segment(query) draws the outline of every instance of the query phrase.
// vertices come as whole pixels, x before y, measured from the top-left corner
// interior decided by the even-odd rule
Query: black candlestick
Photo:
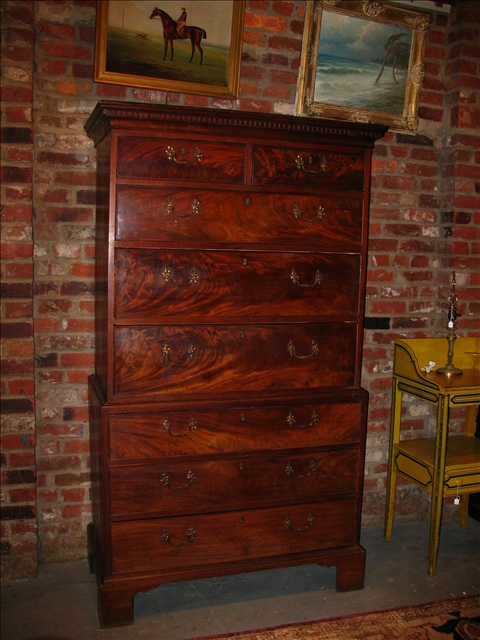
[[[454,366],[453,362],[454,348],[454,343],[457,337],[456,337],[455,332],[457,328],[455,322],[458,316],[457,307],[458,297],[455,290],[456,280],[456,275],[454,270],[451,278],[452,290],[448,299],[450,304],[448,312],[448,316],[447,327],[448,331],[446,339],[447,339],[448,343],[447,365],[436,370],[436,373],[444,375],[462,375],[462,370]]]

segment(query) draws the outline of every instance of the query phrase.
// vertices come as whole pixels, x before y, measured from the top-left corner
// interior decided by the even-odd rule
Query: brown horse
[[[169,43],[171,50],[171,60],[173,60],[173,40],[178,39],[190,39],[192,51],[190,61],[192,62],[196,46],[200,54],[200,64],[203,64],[203,50],[201,46],[201,42],[202,38],[206,39],[207,35],[204,29],[194,26],[185,26],[182,31],[182,35],[178,34],[176,21],[171,18],[166,12],[156,7],[151,14],[150,19],[160,17],[163,25],[163,33],[165,50],[164,51],[164,61],[166,57]]]

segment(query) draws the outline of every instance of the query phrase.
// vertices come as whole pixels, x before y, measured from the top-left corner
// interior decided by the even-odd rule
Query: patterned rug
[[[294,624],[243,633],[210,636],[201,640],[221,640],[233,638],[237,640],[447,640],[480,640],[480,595],[442,601],[376,612],[357,614],[347,616]]]

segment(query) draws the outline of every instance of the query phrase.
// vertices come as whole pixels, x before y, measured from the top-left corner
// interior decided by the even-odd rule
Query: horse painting
[[[190,39],[192,52],[189,62],[192,62],[195,51],[196,46],[200,54],[200,66],[203,62],[203,50],[201,46],[201,42],[202,38],[206,39],[207,35],[204,29],[194,26],[185,25],[182,30],[182,34],[179,35],[176,21],[169,16],[166,12],[156,7],[150,16],[150,20],[159,17],[163,23],[164,53],[164,61],[166,58],[169,44],[171,51],[171,60],[173,60],[173,40],[178,39]]]

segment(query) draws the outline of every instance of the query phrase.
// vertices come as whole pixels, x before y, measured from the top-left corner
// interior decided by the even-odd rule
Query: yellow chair
[[[435,369],[447,363],[448,342],[445,338],[408,339],[395,341],[393,375],[391,422],[385,525],[385,539],[390,540],[392,534],[397,478],[398,474],[419,486],[431,494],[430,538],[429,543],[429,574],[434,575],[436,570],[441,522],[444,496],[454,496],[460,499],[460,524],[465,529],[468,515],[468,494],[480,491],[480,439],[473,437],[476,407],[480,402],[480,337],[467,338],[457,338],[454,344],[453,364],[462,370],[462,375],[443,375],[435,373]],[[403,392],[437,406],[436,438],[400,441],[402,398]],[[448,436],[448,428],[450,407],[467,407],[464,435]],[[432,360],[438,365],[429,374],[424,370]]]

